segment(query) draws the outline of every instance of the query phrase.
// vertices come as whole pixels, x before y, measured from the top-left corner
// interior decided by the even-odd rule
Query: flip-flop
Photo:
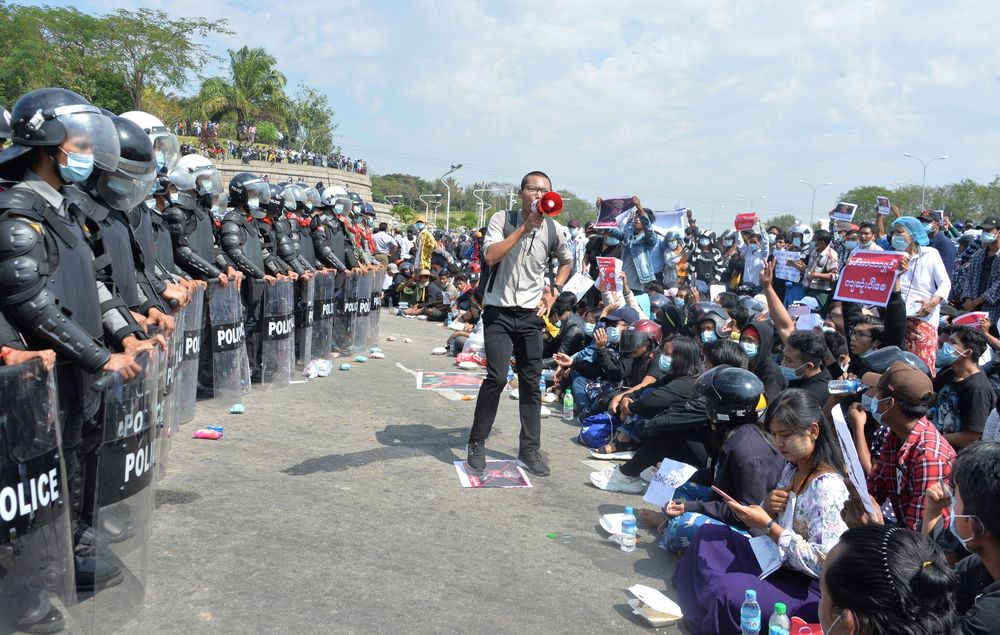
[[[629,460],[635,457],[635,451],[631,450],[621,450],[610,453],[600,452],[596,450],[591,450],[590,454],[593,458],[601,460]]]

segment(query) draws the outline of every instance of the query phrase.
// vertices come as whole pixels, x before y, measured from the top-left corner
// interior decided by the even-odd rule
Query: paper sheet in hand
[[[888,198],[883,196],[876,196],[876,202],[878,214],[883,215],[889,215],[891,212],[891,207],[890,202]]]
[[[694,467],[684,463],[664,458],[659,469],[653,477],[642,500],[658,507],[662,507],[672,500],[675,490],[687,481],[698,470]]]
[[[594,281],[584,274],[576,273],[570,278],[564,286],[563,292],[571,292],[575,294],[578,301],[582,299],[589,289],[594,286]]]
[[[597,220],[594,225],[595,229],[614,228],[619,228],[619,219],[625,214],[635,207],[632,203],[630,198],[613,198],[611,199],[603,199],[599,208]]]
[[[710,289],[709,293],[711,301],[715,302],[717,297],[721,294],[729,290],[725,285],[712,284],[714,285],[710,285]]]
[[[849,429],[842,407],[838,404],[832,410],[832,417],[840,442],[842,450],[848,469],[848,476],[862,498],[862,502],[867,512],[871,514],[875,512],[871,497],[868,492],[866,476],[862,468],[854,441]]]
[[[749,539],[750,545],[762,571],[758,578],[763,579],[778,570],[781,566],[782,562],[780,550],[778,546],[772,539],[767,536],[758,536]]]
[[[851,221],[857,208],[858,205],[844,202],[838,202],[836,206],[830,213],[830,218],[839,221]]]
[[[623,263],[620,259],[609,257],[596,257],[599,272],[598,277],[597,286],[599,290],[620,294],[622,293],[622,282],[618,274],[621,272]]]
[[[776,250],[774,253],[775,266],[774,277],[778,279],[789,281],[796,283],[800,281],[802,272],[791,265],[791,263],[801,261],[802,257],[802,252],[791,250]]]
[[[682,234],[684,227],[683,221],[686,208],[679,208],[672,211],[656,211],[654,220],[652,224],[653,231],[661,236],[665,236],[669,234]]]

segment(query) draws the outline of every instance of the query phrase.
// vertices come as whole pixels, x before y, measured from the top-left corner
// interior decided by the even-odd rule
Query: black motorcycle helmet
[[[242,211],[249,211],[252,217],[259,220],[265,218],[267,213],[267,205],[270,201],[270,187],[259,176],[246,172],[242,172],[235,175],[229,183],[229,202],[231,206]],[[256,201],[255,206],[251,206],[251,201]]]
[[[867,372],[885,373],[894,362],[901,361],[915,367],[925,374],[930,375],[930,369],[923,360],[911,352],[902,350],[896,346],[889,346],[870,351],[861,356],[858,375],[862,376]]]
[[[703,373],[696,383],[696,393],[705,397],[706,413],[712,423],[733,426],[748,424],[757,424],[762,420],[767,407],[764,384],[758,377],[748,370],[725,365],[721,365]]]
[[[120,146],[120,155],[117,169],[113,171],[96,170],[84,186],[92,194],[96,193],[109,207],[125,211],[130,210],[144,200],[149,195],[157,176],[157,167],[152,143],[143,129],[135,123],[129,120],[105,111],[114,126]]]
[[[283,213],[283,200],[282,195],[283,187],[275,184],[268,184],[269,196],[269,200],[264,206],[268,215],[275,217],[280,217]]]
[[[33,147],[46,147],[49,155],[54,157],[63,143],[68,139],[78,139],[92,151],[95,168],[113,172],[118,166],[120,149],[113,123],[97,108],[80,95],[67,89],[51,87],[33,90],[19,98],[10,112],[10,140],[14,143],[0,153],[0,175],[7,178],[20,180],[30,161],[29,157]]]
[[[724,339],[730,336],[724,327],[729,323],[729,316],[719,304],[712,302],[699,302],[687,306],[687,322],[689,327],[696,332],[700,331],[699,325],[705,321],[709,321],[713,322],[716,335],[719,339]]]

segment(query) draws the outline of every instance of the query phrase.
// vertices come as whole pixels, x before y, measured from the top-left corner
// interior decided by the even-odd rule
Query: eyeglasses
[[[864,331],[854,330],[851,334],[851,339],[860,339],[864,337],[868,338],[872,338],[872,333],[868,331]]]
[[[531,185],[525,185],[522,189],[525,193],[532,194],[545,194],[551,191],[550,189],[542,187]]]

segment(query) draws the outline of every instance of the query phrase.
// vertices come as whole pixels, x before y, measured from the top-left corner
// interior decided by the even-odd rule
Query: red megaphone
[[[531,209],[532,213],[536,211],[545,216],[553,217],[558,215],[561,211],[563,207],[563,201],[560,195],[554,191],[549,191],[543,195],[541,199],[531,202]]]

